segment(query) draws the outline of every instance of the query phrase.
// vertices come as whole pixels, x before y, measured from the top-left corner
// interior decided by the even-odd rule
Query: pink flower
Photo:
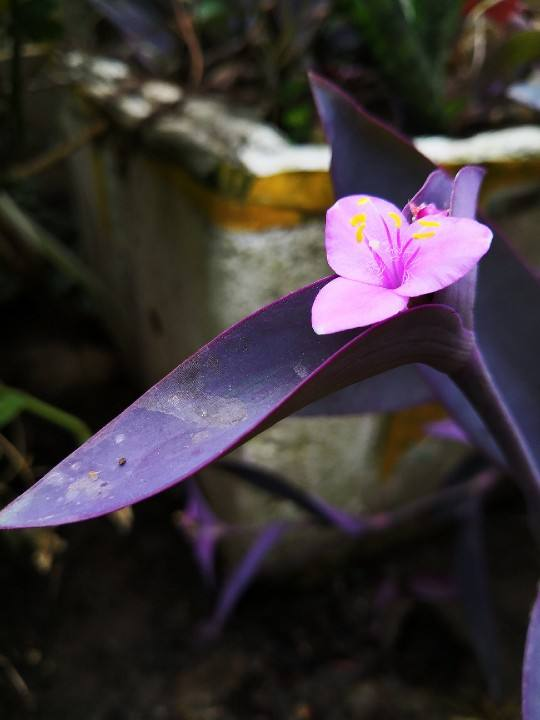
[[[356,195],[340,199],[327,211],[325,239],[328,263],[339,276],[324,286],[315,298],[312,310],[312,324],[316,334],[326,334],[369,325],[393,316],[406,308],[410,298],[429,294],[451,285],[473,268],[490,247],[492,233],[488,227],[472,219],[453,217],[431,205],[419,207],[411,206],[412,220],[410,224],[398,208],[386,200],[366,195]]]

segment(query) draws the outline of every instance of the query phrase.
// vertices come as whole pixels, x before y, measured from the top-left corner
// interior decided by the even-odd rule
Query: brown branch
[[[47,260],[66,276],[89,292],[101,302],[105,300],[106,291],[98,279],[90,272],[79,258],[56,238],[39,225],[20,207],[13,200],[8,194],[0,191],[0,230],[14,238],[20,246]]]
[[[78,134],[66,141],[57,145],[27,162],[18,164],[12,167],[9,171],[7,177],[8,181],[21,181],[43,172],[68,157],[95,138],[104,133],[108,126],[106,121],[100,120],[90,126],[82,129]]]
[[[13,443],[12,443],[0,432],[0,448],[13,467],[17,474],[21,474],[25,482],[32,484],[35,479],[31,469],[26,459]]]
[[[34,709],[34,699],[30,690],[27,684],[21,675],[9,659],[5,655],[0,655],[0,668],[3,669],[6,676],[13,687],[21,698],[28,709]]]
[[[192,16],[183,6],[182,0],[172,0],[176,24],[180,36],[186,45],[190,59],[190,72],[191,82],[194,87],[198,87],[202,81],[204,73],[204,57],[198,36],[195,30]]]

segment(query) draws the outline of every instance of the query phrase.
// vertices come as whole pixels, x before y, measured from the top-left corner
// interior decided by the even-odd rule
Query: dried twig
[[[42,256],[56,267],[66,276],[103,302],[105,294],[104,289],[99,282],[75,254],[68,249],[56,238],[39,225],[24,212],[7,193],[0,193],[0,228],[13,237],[21,244],[35,254]]]
[[[0,668],[3,669],[5,674],[9,681],[28,709],[32,709],[35,705],[33,696],[26,682],[10,660],[5,655],[0,655]]]
[[[192,17],[190,13],[184,6],[182,0],[172,0],[176,24],[179,33],[187,48],[190,59],[190,72],[191,82],[194,87],[198,87],[202,81],[204,73],[204,57],[198,36],[195,30]]]
[[[18,164],[14,166],[8,171],[7,178],[8,181],[17,181],[25,180],[47,170],[59,162],[65,159],[92,140],[105,132],[108,126],[105,121],[100,120],[90,126],[82,129],[78,134],[66,141],[57,145],[27,162]]]
[[[9,441],[1,432],[0,435],[0,449],[10,462],[17,474],[20,473],[26,483],[31,484],[33,483],[35,479],[27,460],[14,444]]]

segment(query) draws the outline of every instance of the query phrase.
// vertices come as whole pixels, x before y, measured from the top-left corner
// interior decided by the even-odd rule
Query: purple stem
[[[358,537],[364,537],[394,529],[428,514],[441,514],[445,520],[455,521],[456,509],[487,494],[497,484],[497,473],[490,468],[479,473],[470,480],[456,486],[448,487],[437,493],[421,499],[396,511],[382,512],[369,517],[361,517],[358,521]],[[216,608],[211,619],[202,627],[202,638],[208,640],[215,638],[234,609],[243,593],[252,580],[266,556],[287,530],[307,526],[311,521],[300,520],[296,522],[276,522],[259,529],[259,534],[248,551],[225,581],[217,601]],[[258,529],[251,526],[228,526],[227,534],[247,532],[251,534]]]
[[[363,519],[365,527],[363,534],[382,532],[393,529],[424,516],[440,513],[444,516],[453,517],[455,508],[461,506],[464,502],[476,497],[482,497],[493,489],[497,483],[498,475],[493,469],[487,469],[477,474],[470,480],[455,486],[449,487],[419,499],[405,506],[394,511],[384,511]]]
[[[363,515],[353,516],[357,523],[358,529],[354,534],[360,540],[375,534],[396,530],[403,526],[428,516],[436,517],[441,520],[455,521],[455,510],[473,498],[483,497],[491,492],[496,486],[499,480],[499,471],[489,468],[478,472],[469,480],[442,489],[423,497],[395,510],[381,511],[371,515]],[[227,535],[259,532],[263,532],[265,528],[258,525],[235,525],[227,528]],[[287,522],[287,529],[294,530],[313,526],[313,519],[301,519]]]
[[[522,699],[523,709],[523,720],[540,720],[540,588],[532,611],[527,635],[523,671]]]
[[[477,347],[473,347],[469,358],[460,369],[450,376],[463,392],[480,414],[498,442],[507,459],[509,465],[528,502],[533,518],[540,518],[540,489],[537,482],[535,464],[517,426],[514,422],[499,394],[488,369]],[[536,536],[540,541],[540,526],[534,530]]]

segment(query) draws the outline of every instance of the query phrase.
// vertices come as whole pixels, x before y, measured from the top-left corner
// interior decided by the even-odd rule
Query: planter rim
[[[216,218],[236,226],[236,215],[243,216],[242,208],[252,209],[255,226],[290,226],[296,224],[302,215],[319,215],[334,202],[329,173],[331,154],[327,144],[295,145],[274,127],[255,118],[245,109],[234,107],[214,97],[186,96],[177,84],[154,79],[142,80],[123,61],[99,56],[89,56],[78,52],[66,54],[64,63],[85,106],[90,103],[95,111],[105,114],[113,125],[128,131],[135,131],[145,148],[158,156],[163,164],[177,167],[185,177],[177,181],[195,195],[206,194],[200,201],[206,208],[218,207]],[[420,151],[435,163],[454,171],[465,164],[485,164],[497,166],[540,164],[540,127],[526,125],[479,133],[469,138],[429,136],[415,138],[413,142]],[[245,220],[240,217],[239,226],[245,225]],[[262,213],[260,218],[255,217],[260,208]]]

